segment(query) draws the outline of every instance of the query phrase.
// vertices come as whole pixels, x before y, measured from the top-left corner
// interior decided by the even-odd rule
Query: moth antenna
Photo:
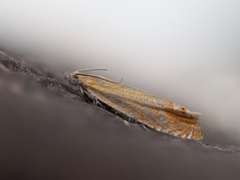
[[[74,75],[78,75],[87,76],[94,77],[108,82],[115,83],[121,83],[123,79],[123,77],[120,82],[113,81],[99,77],[94,75],[88,74],[77,73]]]
[[[90,69],[86,69],[76,70],[81,73],[81,72],[94,71],[107,71],[107,69],[99,68],[88,68]]]
[[[115,82],[117,83],[121,83],[123,80],[123,76],[119,82]]]

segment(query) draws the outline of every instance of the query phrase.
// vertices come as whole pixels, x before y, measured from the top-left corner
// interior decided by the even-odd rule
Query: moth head
[[[67,72],[65,72],[63,78],[67,80],[71,85],[77,85],[78,81],[77,77],[75,77],[77,76],[73,74],[75,73],[70,74]]]
[[[67,72],[65,72],[63,78],[67,80],[71,85],[76,85],[80,82],[77,82],[80,80],[79,76],[87,76],[100,79],[111,82],[113,81],[111,81],[99,76],[90,74],[86,74],[85,72],[100,70],[101,71],[105,71],[108,69],[100,69],[94,68],[92,69],[83,69],[75,71],[71,73]]]
[[[71,77],[69,81],[70,84],[73,85],[77,85],[78,79],[75,77]]]

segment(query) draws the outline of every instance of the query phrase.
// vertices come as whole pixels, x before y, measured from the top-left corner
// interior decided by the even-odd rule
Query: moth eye
[[[76,85],[77,83],[77,78],[73,77],[72,77],[69,82],[71,83],[69,84]]]

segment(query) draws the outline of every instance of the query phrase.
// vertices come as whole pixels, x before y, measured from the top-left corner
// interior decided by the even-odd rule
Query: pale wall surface
[[[106,0],[100,1],[88,1],[84,0],[78,1],[56,1],[0,0],[0,46],[4,48],[22,52],[22,53],[40,61],[47,61],[55,65],[66,66],[66,72],[80,68],[99,67],[108,68],[109,72],[104,75],[117,81],[123,77],[126,84],[140,88],[176,102],[203,114],[201,122],[204,127],[210,128],[238,141],[240,137],[240,105],[240,76],[239,72],[240,46],[240,1],[236,0],[196,1],[189,0],[155,1],[124,1],[120,0],[110,1]]]

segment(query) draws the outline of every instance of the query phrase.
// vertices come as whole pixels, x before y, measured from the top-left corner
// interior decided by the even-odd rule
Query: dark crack
[[[240,153],[240,149],[235,149],[237,148],[233,147],[224,148],[219,145],[217,145],[205,143],[201,141],[196,141],[196,145],[197,143],[200,147],[209,149],[214,150],[215,150],[225,153],[234,154],[238,154]]]

